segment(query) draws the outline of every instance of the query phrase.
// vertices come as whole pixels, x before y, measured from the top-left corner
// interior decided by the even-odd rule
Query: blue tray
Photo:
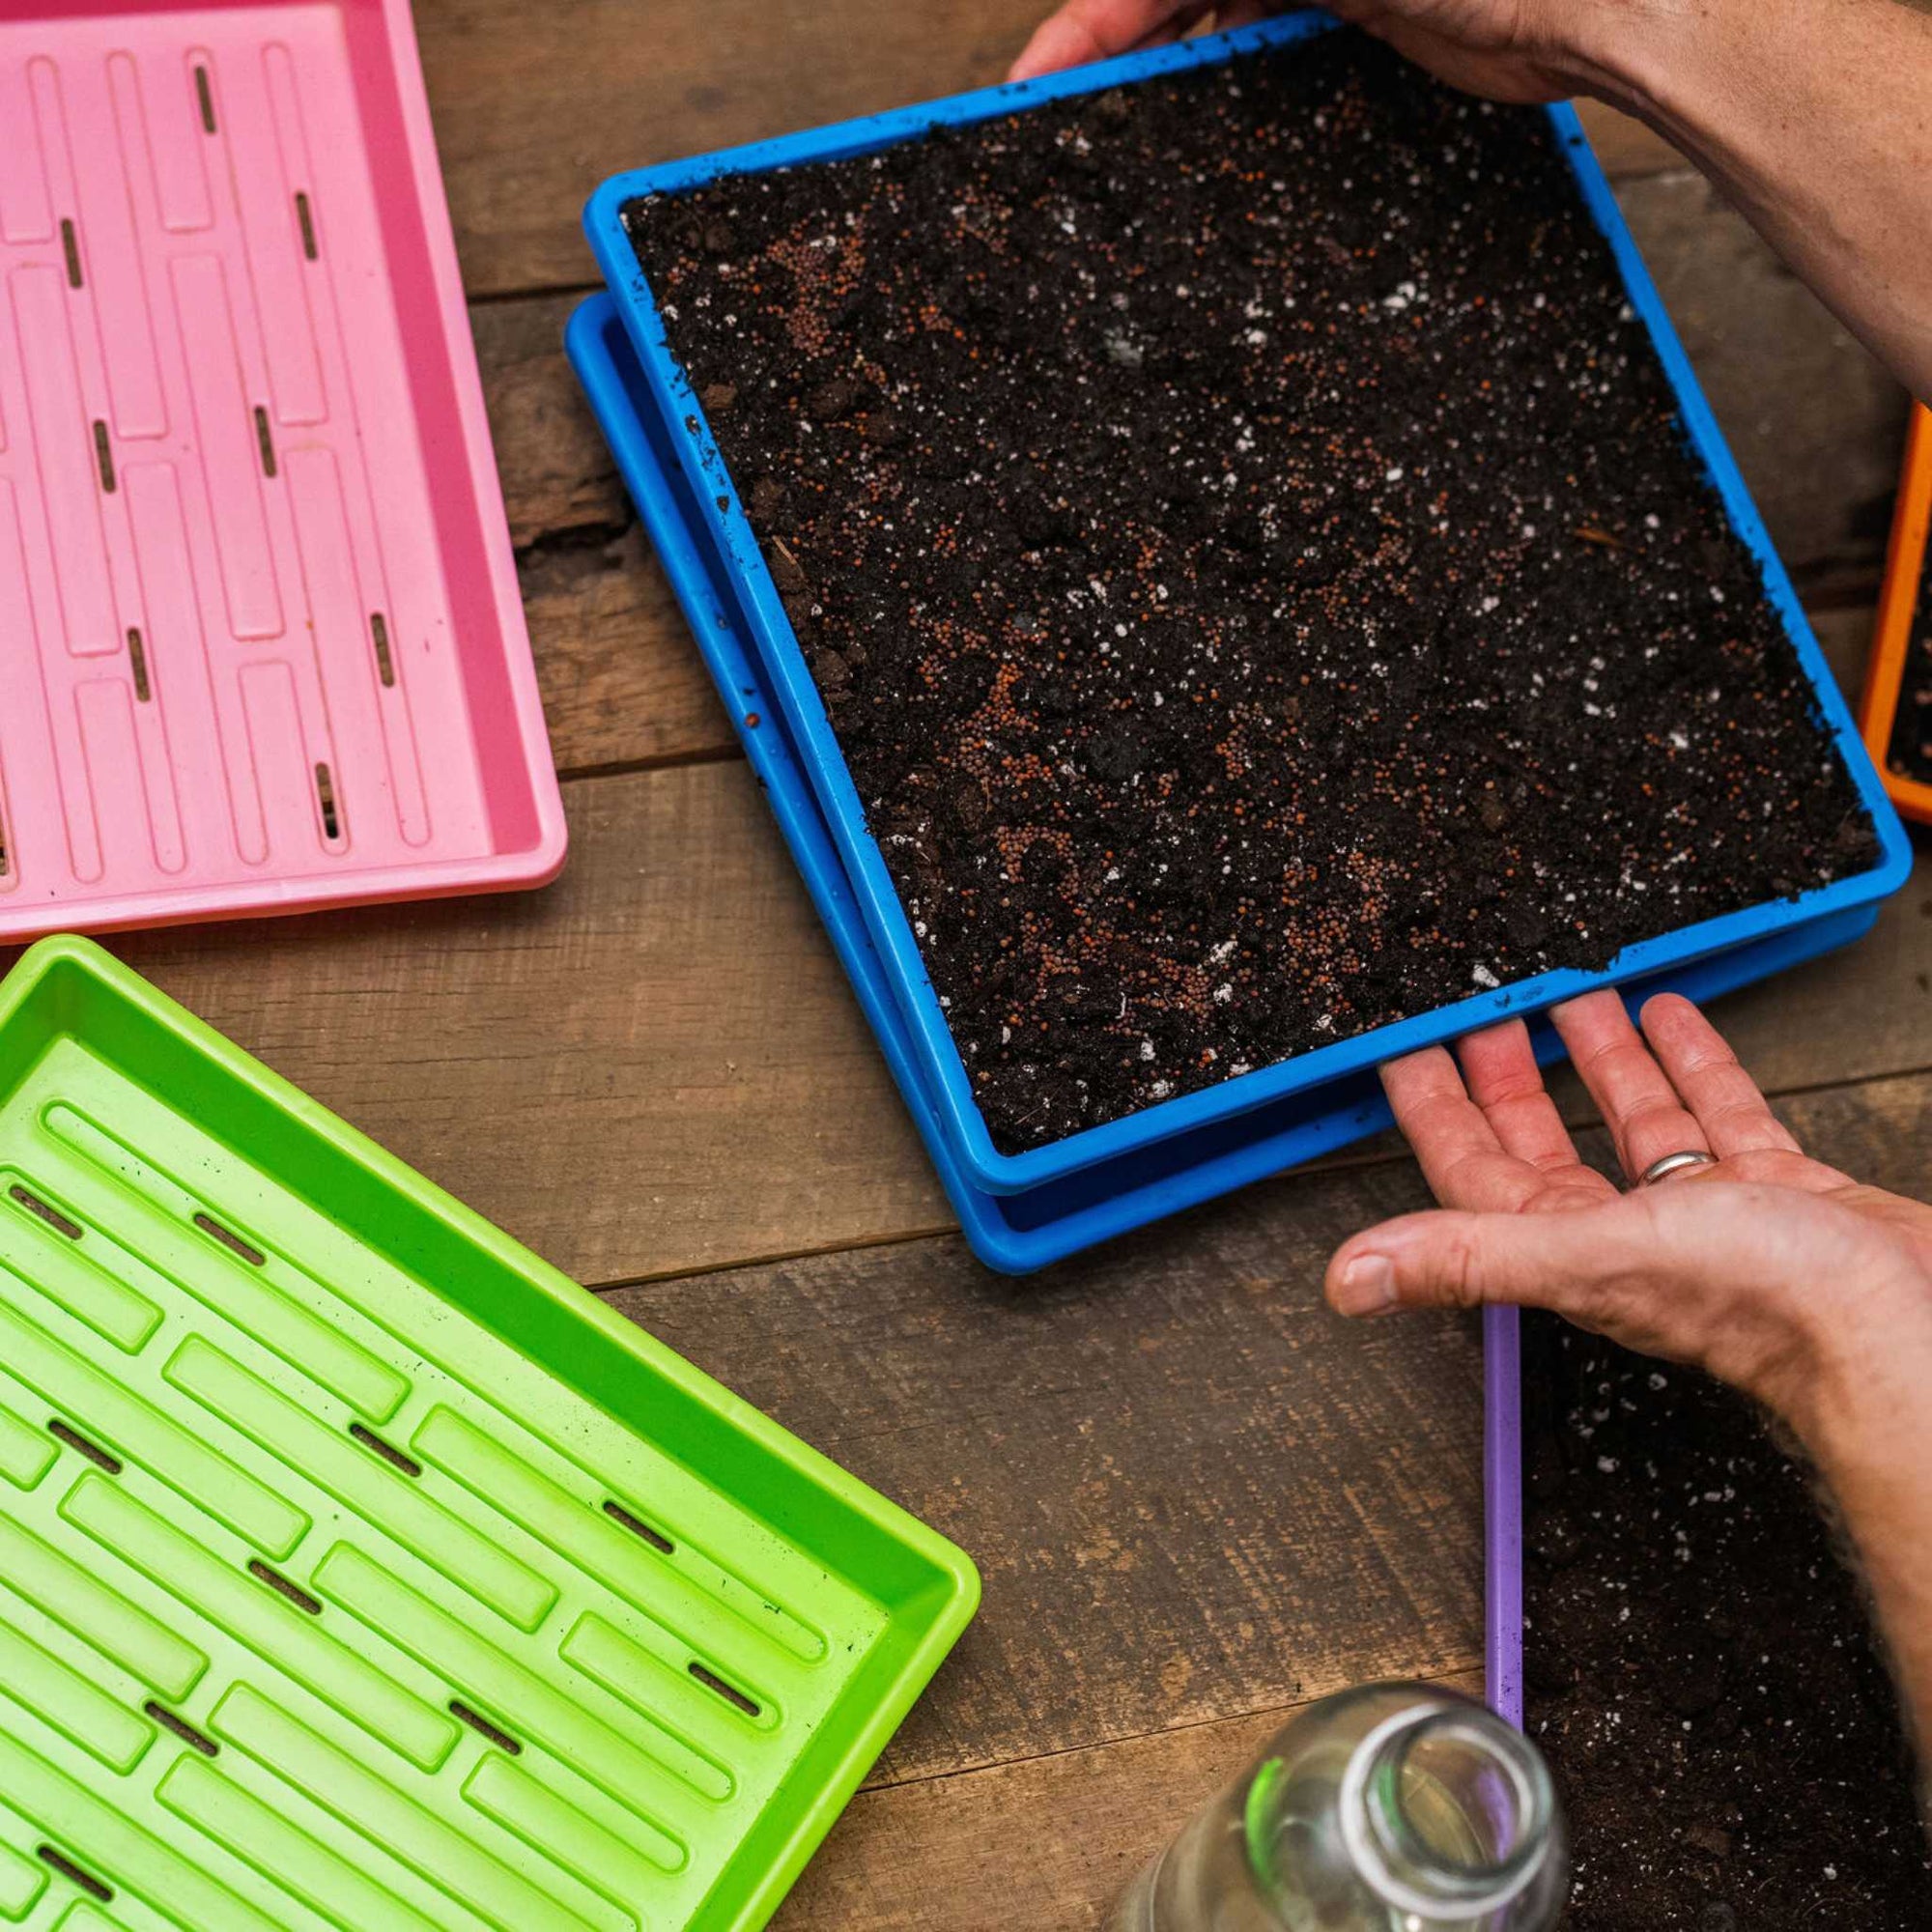
[[[697,535],[721,568],[752,659],[763,668],[769,717],[783,718],[793,755],[818,804],[849,893],[868,931],[926,1094],[959,1167],[979,1190],[1018,1196],[1314,1094],[1373,1093],[1372,1068],[1396,1054],[1453,1037],[1509,1012],[1538,1010],[1600,985],[1630,984],[1874,905],[1903,883],[1912,864],[1906,838],[1699,388],[1575,113],[1563,104],[1547,110],[1586,206],[1611,244],[1629,291],[1675,390],[1686,432],[1750,550],[1884,843],[1882,862],[1868,872],[1804,896],[1700,923],[1627,949],[1602,972],[1554,971],[1354,1037],[1015,1155],[996,1150],[888,870],[753,533],[690,384],[668,348],[656,305],[619,215],[639,195],[684,192],[724,176],[850,156],[916,138],[939,125],[972,123],[1065,98],[1216,63],[1256,48],[1306,41],[1336,26],[1327,14],[1307,11],[1247,28],[1078,70],[611,178],[588,202],[584,225],[643,372],[637,411],[669,429],[669,461],[693,491]],[[1270,1135],[1268,1122],[1252,1118],[1234,1131],[1248,1143]]]
[[[978,1186],[951,1144],[892,982],[757,656],[740,596],[648,390],[623,319],[609,295],[585,300],[568,325],[567,349],[745,749],[976,1255],[1003,1272],[1025,1272],[1376,1132],[1390,1122],[1373,1069],[1356,1073],[1093,1165],[1070,1179],[999,1196]],[[1856,904],[1824,917],[1793,922],[1757,942],[1625,987],[1632,1002],[1667,988],[1705,1000],[1846,943],[1870,928],[1877,905]],[[1539,1054],[1546,1062],[1561,1056],[1553,1028],[1532,1022]]]

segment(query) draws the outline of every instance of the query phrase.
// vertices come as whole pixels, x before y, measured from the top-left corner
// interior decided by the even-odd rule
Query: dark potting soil
[[[1570,1932],[1921,1932],[1932,1925],[1932,1863],[1916,1807],[1913,1765],[1894,1697],[1855,1579],[1838,1559],[1805,1473],[1779,1451],[1746,1400],[1696,1374],[1636,1356],[1543,1315],[1524,1315],[1523,1347],[1528,1731],[1548,1754],[1569,1811],[1575,1865]]]
[[[1889,768],[1895,775],[1932,784],[1932,552],[1921,576],[1888,756]]]
[[[1037,110],[844,162],[732,179],[624,211],[638,255],[775,577],[999,1147],[1029,1148],[1386,1022],[1557,966],[1600,967],[1628,943],[1866,869],[1877,846],[1747,554],[1682,439],[1670,389],[1541,114],[1478,105],[1348,32],[1309,47]]]

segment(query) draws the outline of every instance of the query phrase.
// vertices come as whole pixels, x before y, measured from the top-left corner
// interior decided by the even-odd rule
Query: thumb
[[[1326,1270],[1325,1287],[1330,1303],[1343,1315],[1366,1317],[1404,1307],[1468,1308],[1495,1302],[1549,1308],[1589,1325],[1604,1310],[1617,1286],[1638,1272],[1654,1276],[1674,1271],[1647,1215],[1634,1222],[1610,1206],[1601,1210],[1532,1214],[1435,1211],[1403,1216],[1352,1237],[1338,1250]]]

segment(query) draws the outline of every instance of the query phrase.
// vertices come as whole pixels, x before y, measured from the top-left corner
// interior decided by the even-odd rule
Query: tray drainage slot
[[[74,224],[71,218],[63,217],[60,224],[61,239],[70,287],[77,290],[84,286],[84,276]]]
[[[341,825],[335,790],[329,766],[326,763],[317,763],[314,774],[317,796],[321,810],[326,839],[337,841],[341,836]]]
[[[119,1459],[60,1419],[56,1418],[47,1422],[48,1431],[55,1438],[81,1455],[110,1475],[120,1475],[125,1464]]]
[[[277,474],[277,463],[271,428],[265,407],[256,405],[252,412],[262,469],[267,478],[273,479]]]
[[[419,1478],[422,1472],[422,1465],[412,1458],[356,1421],[348,1427],[352,1437],[371,1450],[404,1474],[412,1478]]]
[[[219,1746],[179,1716],[151,1698],[142,1707],[145,1715],[206,1757],[213,1758],[218,1754]]]
[[[310,200],[307,192],[298,190],[294,197],[304,255],[307,260],[313,262],[319,259],[319,251]]]
[[[260,1266],[265,1264],[266,1257],[264,1253],[207,1213],[198,1211],[193,1216],[194,1225],[242,1259],[253,1265]]]
[[[108,431],[103,420],[95,419],[92,427],[97,466],[103,494],[115,494],[117,485],[113,456]]]
[[[718,1676],[698,1662],[693,1660],[688,1665],[688,1671],[696,1681],[753,1719],[761,1717],[761,1706],[747,1694]]]
[[[384,687],[393,687],[395,682],[394,668],[387,626],[384,614],[379,611],[370,614],[370,627],[381,681]]]
[[[110,1903],[115,1894],[112,1887],[77,1864],[49,1844],[42,1843],[36,1849],[36,1856],[57,1873],[100,1903]]]
[[[11,864],[8,846],[6,840],[6,833],[4,820],[0,820],[0,877],[9,876]]]
[[[305,1613],[318,1617],[324,1608],[322,1603],[308,1592],[260,1559],[251,1559],[247,1565],[249,1573]]]
[[[675,1546],[670,1540],[614,1501],[607,1499],[603,1505],[604,1512],[623,1527],[663,1553],[668,1554],[673,1552]]]
[[[520,1756],[524,1747],[519,1741],[460,1700],[451,1700],[448,1706],[449,1712],[462,1722],[476,1731],[489,1742],[511,1756]]]
[[[198,64],[193,71],[194,82],[201,121],[206,132],[212,135],[216,132],[216,121],[210,77],[207,67]]]
[[[82,1238],[83,1229],[57,1209],[23,1186],[16,1183],[8,1187],[9,1198],[68,1239],[76,1240]]]
[[[144,703],[150,701],[152,696],[145,646],[141,631],[130,626],[127,634],[128,646],[134,690],[137,700]]]

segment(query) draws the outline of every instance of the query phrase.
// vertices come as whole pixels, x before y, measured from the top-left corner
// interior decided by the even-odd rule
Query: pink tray
[[[0,938],[540,884],[560,867],[566,840],[406,0],[164,8],[136,0],[0,0]]]

